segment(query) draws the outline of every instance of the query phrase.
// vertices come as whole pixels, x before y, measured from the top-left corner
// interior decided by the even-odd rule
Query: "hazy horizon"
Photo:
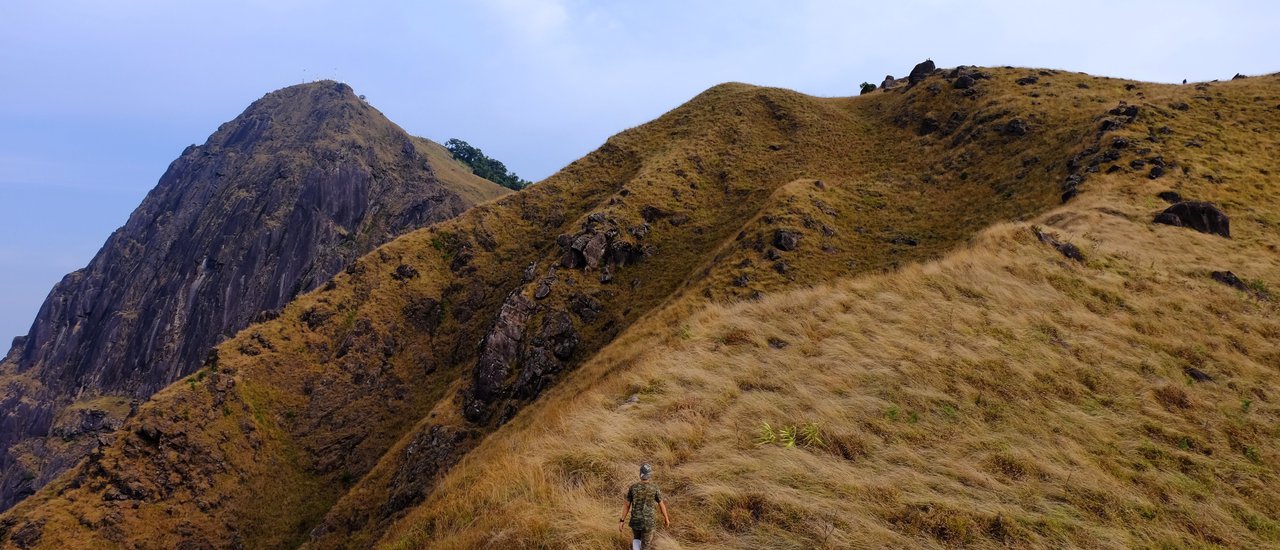
[[[1060,69],[1158,82],[1204,81],[1280,70],[1273,53],[1280,50],[1280,6],[1259,2],[1088,2],[1039,6],[1018,2],[921,2],[866,6],[834,1],[799,1],[782,10],[763,0],[731,3],[658,1],[639,4],[566,0],[486,0],[470,3],[282,1],[265,4],[236,0],[214,5],[182,6],[149,0],[106,5],[82,1],[0,6],[0,159],[0,187],[5,193],[0,221],[0,339],[25,334],[47,292],[64,274],[83,267],[188,144],[197,144],[263,94],[285,86],[326,78],[344,81],[405,130],[441,142],[457,136],[476,145],[526,179],[539,180],[600,145],[610,135],[652,119],[718,82],[733,81],[784,87],[821,96],[856,96],[860,82],[879,83],[887,73],[901,77],[927,56],[941,65],[1008,65]]]

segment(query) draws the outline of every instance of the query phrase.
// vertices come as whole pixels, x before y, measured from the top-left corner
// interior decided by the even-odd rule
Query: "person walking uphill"
[[[633,533],[632,550],[651,550],[653,533],[656,527],[655,508],[661,511],[666,527],[670,528],[670,521],[665,503],[658,487],[650,482],[652,474],[652,466],[647,463],[640,465],[640,482],[631,485],[626,496],[626,504],[618,526],[619,532],[623,532],[624,523],[630,514],[629,525]]]

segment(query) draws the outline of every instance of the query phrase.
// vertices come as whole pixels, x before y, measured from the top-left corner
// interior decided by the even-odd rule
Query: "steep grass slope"
[[[1273,300],[1280,285],[1280,163],[1270,152],[1280,147],[1280,78],[1271,76],[1200,87],[1142,86],[1139,104],[1152,132],[1132,127],[1107,135],[1152,147],[1180,168],[1158,179],[1124,169],[1090,179],[1088,191],[1067,205],[1020,223],[998,224],[940,261],[765,297],[761,302],[708,306],[689,317],[660,313],[638,324],[463,459],[429,497],[381,540],[386,548],[598,548],[622,545],[615,519],[638,462],[654,463],[675,522],[659,539],[664,548],[1034,547],[1280,547],[1280,448],[1280,309]],[[1155,195],[1169,190],[1224,206],[1232,217],[1232,239],[1150,223],[1167,204]],[[1086,260],[1075,262],[1037,240],[1037,228],[1077,245]],[[1233,289],[1209,275],[1230,269],[1247,284]]]
[[[1145,85],[1046,71],[1025,85],[1026,69],[984,69],[974,88],[952,88],[959,75],[941,71],[913,87],[855,98],[818,99],[787,91],[732,84],[714,88],[659,119],[613,137],[603,147],[531,189],[473,209],[459,218],[401,238],[364,257],[319,291],[299,298],[275,321],[251,327],[223,345],[200,372],[165,390],[142,408],[100,453],[0,519],[0,540],[12,546],[63,547],[206,545],[360,547],[375,543],[557,547],[600,543],[614,523],[595,528],[595,513],[617,504],[614,494],[632,460],[649,458],[674,475],[688,462],[688,481],[670,489],[677,503],[704,493],[701,511],[688,504],[689,531],[675,534],[682,544],[812,544],[817,538],[792,520],[829,517],[773,499],[766,476],[797,456],[827,468],[856,468],[816,450],[757,449],[751,442],[757,421],[783,425],[816,422],[827,440],[870,454],[876,441],[846,420],[862,413],[813,402],[813,415],[800,411],[814,385],[869,407],[877,403],[812,359],[851,350],[852,343],[827,352],[777,328],[778,356],[756,330],[768,308],[791,302],[813,305],[812,316],[849,300],[846,289],[917,276],[894,269],[1000,239],[984,229],[1004,221],[1029,219],[1060,203],[1064,191],[1105,198],[1118,183],[1147,177],[1129,163],[1158,155],[1171,172],[1158,182],[1208,189],[1206,173],[1233,191],[1196,196],[1221,201],[1234,216],[1276,224],[1267,186],[1241,188],[1272,161],[1254,153],[1246,162],[1190,162],[1226,150],[1255,151],[1239,135],[1274,123],[1275,78],[1258,79],[1200,89]],[[701,362],[714,339],[750,369],[730,375]],[[755,411],[738,409],[729,388],[748,375],[756,386],[736,390],[760,400]],[[914,393],[899,388],[896,418],[920,420]],[[639,396],[614,428],[592,428],[633,394]],[[938,308],[903,305],[869,319],[927,313],[938,323]],[[787,289],[884,272],[831,288],[786,295]],[[733,335],[716,332],[727,311],[747,316]],[[832,523],[826,542],[851,541],[850,523]],[[807,309],[793,309],[788,322],[814,327]],[[492,514],[507,501],[538,513]],[[1130,144],[1112,156],[1111,138],[1127,135]],[[1185,136],[1205,143],[1196,151],[1173,142]],[[862,353],[867,360],[896,353],[889,347]],[[668,368],[681,371],[667,379],[642,375]],[[1166,104],[1207,98],[1184,111]],[[763,456],[754,478],[745,464]],[[787,498],[810,497],[792,487]],[[971,300],[993,299],[973,289]]]
[[[675,521],[663,548],[797,548],[998,546],[1161,547],[1268,547],[1280,544],[1277,448],[1280,318],[1275,304],[1211,280],[1208,273],[1228,266],[1268,289],[1280,288],[1275,234],[1245,245],[1180,229],[1147,227],[1152,207],[1136,200],[1117,209],[1112,197],[1098,195],[1037,221],[1084,247],[1088,263],[1080,266],[1037,242],[1029,224],[1002,225],[986,232],[971,246],[938,263],[765,298],[761,302],[708,308],[680,324],[655,323],[626,336],[465,458],[433,495],[383,540],[392,548],[598,548],[621,544],[613,530],[623,494],[639,462],[654,462]],[[782,433],[786,427],[800,427],[797,447],[789,448]],[[1187,367],[1212,375],[1213,381],[1195,382]],[[818,437],[806,442],[804,427],[816,426]]]

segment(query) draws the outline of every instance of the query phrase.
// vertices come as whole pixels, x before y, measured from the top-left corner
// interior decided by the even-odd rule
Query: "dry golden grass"
[[[640,461],[655,462],[677,524],[660,538],[665,548],[739,548],[1022,546],[1053,547],[1280,547],[1280,500],[1273,491],[1280,469],[1277,387],[1280,325],[1275,304],[1211,281],[1209,271],[1229,269],[1272,296],[1280,282],[1280,194],[1275,127],[1280,101],[1274,76],[1185,88],[1139,84],[1128,96],[1145,110],[1140,124],[1116,132],[1174,161],[1171,173],[1155,181],[1127,171],[1092,178],[1075,203],[1021,223],[1000,224],[940,262],[763,298],[761,302],[703,307],[686,298],[636,324],[557,388],[467,455],[423,505],[398,522],[381,541],[388,548],[597,548],[623,545],[613,530],[622,492]],[[1168,189],[1222,205],[1233,217],[1233,240],[1148,223],[1164,205],[1153,195]],[[819,425],[823,443],[809,447],[758,446],[762,423],[778,426]],[[1064,75],[1072,101],[1112,106],[1124,82]],[[1034,240],[1030,226],[1042,225],[1082,247],[1089,263],[1079,266]],[[1209,372],[1214,382],[1193,383],[1186,368]]]
[[[801,548],[998,546],[1079,547],[1280,546],[1280,452],[1274,444],[1280,433],[1280,320],[1276,305],[1211,281],[1206,272],[1228,266],[1278,289],[1280,257],[1265,252],[1280,242],[1277,234],[1246,229],[1234,241],[1146,223],[1150,208],[1124,200],[1118,193],[1099,192],[1035,220],[1085,249],[1088,265],[1074,264],[1034,239],[1027,223],[1001,224],[942,261],[764,298],[761,302],[707,307],[677,327],[659,319],[638,326],[580,369],[577,375],[488,439],[453,470],[432,496],[383,539],[387,548],[604,548],[623,544],[613,530],[623,494],[639,462],[653,462],[676,524],[659,537],[663,548]],[[762,423],[778,426],[819,425],[821,445],[757,444]],[[1193,366],[1212,374],[1214,382],[1193,383],[1182,369]],[[1114,186],[1159,191],[1159,185],[1114,182]],[[788,343],[780,350],[769,346],[770,338]]]

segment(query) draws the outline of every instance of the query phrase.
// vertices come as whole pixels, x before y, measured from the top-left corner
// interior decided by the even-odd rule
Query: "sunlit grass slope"
[[[1084,193],[1068,205],[1019,222],[997,224],[942,260],[879,275],[844,278],[748,303],[680,308],[678,303],[634,325],[563,384],[490,437],[452,470],[432,495],[381,539],[386,547],[596,548],[622,544],[614,519],[637,462],[652,461],[677,521],[659,537],[666,548],[1035,547],[1280,547],[1280,447],[1280,317],[1274,298],[1280,285],[1280,162],[1270,153],[1279,149],[1280,79],[1269,77],[1192,87],[1136,85],[1146,124],[1112,134],[1153,148],[1178,168],[1158,179],[1131,169],[1092,176]],[[1149,223],[1167,204],[1155,195],[1166,190],[1220,205],[1232,216],[1232,239]],[[1035,226],[1081,248],[1086,262],[1071,261],[1035,238]],[[1209,276],[1229,269],[1246,282],[1247,290],[1232,289]]]
[[[653,462],[676,525],[659,536],[663,548],[1035,547],[1280,547],[1280,392],[1280,307],[1210,279],[1210,271],[1231,269],[1259,292],[1280,290],[1280,237],[1274,224],[1280,187],[1261,174],[1220,188],[1188,180],[1181,188],[1226,202],[1248,196],[1254,218],[1244,217],[1233,240],[1148,223],[1162,205],[1149,199],[1167,183],[1112,176],[1077,202],[1027,222],[999,224],[940,261],[767,297],[758,302],[706,307],[688,319],[643,321],[583,366],[575,376],[489,438],[450,473],[433,495],[382,540],[390,548],[601,548],[622,544],[613,528],[637,463]],[[1081,247],[1087,263],[1073,262],[1035,239],[1033,223]],[[800,432],[791,448],[783,432],[791,426]],[[1197,383],[1189,368],[1214,378]]]

